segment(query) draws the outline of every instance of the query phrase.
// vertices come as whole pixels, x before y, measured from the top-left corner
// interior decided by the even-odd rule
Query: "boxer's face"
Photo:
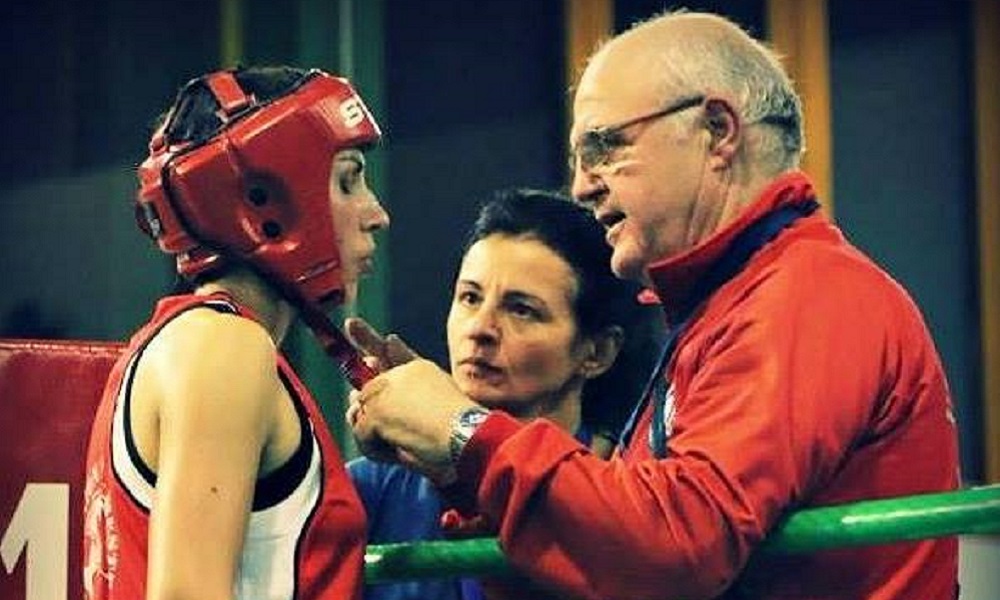
[[[329,195],[342,269],[346,302],[352,302],[356,298],[358,281],[363,276],[371,272],[374,266],[375,246],[374,233],[389,226],[389,216],[367,184],[366,179],[364,154],[356,149],[345,149],[335,155],[331,168]]]

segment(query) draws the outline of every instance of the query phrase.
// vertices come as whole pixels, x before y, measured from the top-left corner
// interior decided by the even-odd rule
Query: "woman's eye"
[[[527,304],[517,303],[512,305],[511,305],[509,309],[511,313],[517,317],[522,319],[539,320],[541,317],[541,313],[535,308]]]
[[[474,305],[479,302],[479,295],[473,292],[469,291],[462,291],[457,293],[456,298],[459,303],[463,305],[469,306]]]
[[[343,194],[348,195],[357,190],[362,180],[362,172],[360,167],[353,167],[340,175],[339,180],[340,189]]]

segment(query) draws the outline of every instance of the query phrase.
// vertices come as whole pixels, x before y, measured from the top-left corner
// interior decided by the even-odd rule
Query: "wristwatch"
[[[478,406],[474,406],[461,411],[454,416],[452,421],[449,442],[450,457],[453,466],[457,466],[459,458],[464,448],[481,424],[486,420],[490,413],[488,409]]]

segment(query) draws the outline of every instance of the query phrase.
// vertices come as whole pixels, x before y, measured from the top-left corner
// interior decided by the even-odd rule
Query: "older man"
[[[810,180],[797,169],[803,145],[800,103],[777,59],[763,46],[721,16],[676,12],[647,21],[607,43],[592,58],[577,88],[571,137],[574,167],[573,193],[606,228],[616,275],[643,281],[657,292],[673,331],[614,460],[601,462],[550,422],[524,424],[472,404],[434,365],[418,358],[386,371],[354,399],[360,405],[354,431],[366,446],[390,444],[402,460],[430,474],[497,530],[504,550],[516,566],[557,593],[581,598],[955,598],[958,543],[952,538],[783,558],[758,557],[746,570],[752,552],[783,517],[798,508],[956,488],[958,483],[957,446],[948,390],[940,361],[918,310],[903,288],[848,242],[818,210]]]

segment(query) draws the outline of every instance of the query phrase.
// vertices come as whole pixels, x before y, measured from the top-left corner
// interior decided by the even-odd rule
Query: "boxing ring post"
[[[870,545],[964,534],[1000,534],[1000,484],[955,491],[866,501],[843,505],[808,509],[792,514],[760,548],[760,552],[780,554],[799,554],[844,547]],[[432,541],[368,546],[366,555],[365,577],[367,583],[467,575],[502,575],[510,571],[495,537],[457,541]]]
[[[91,423],[106,379],[124,344],[82,340],[28,340],[0,339],[0,566],[0,600],[75,600],[82,597],[82,553],[84,464]]]

